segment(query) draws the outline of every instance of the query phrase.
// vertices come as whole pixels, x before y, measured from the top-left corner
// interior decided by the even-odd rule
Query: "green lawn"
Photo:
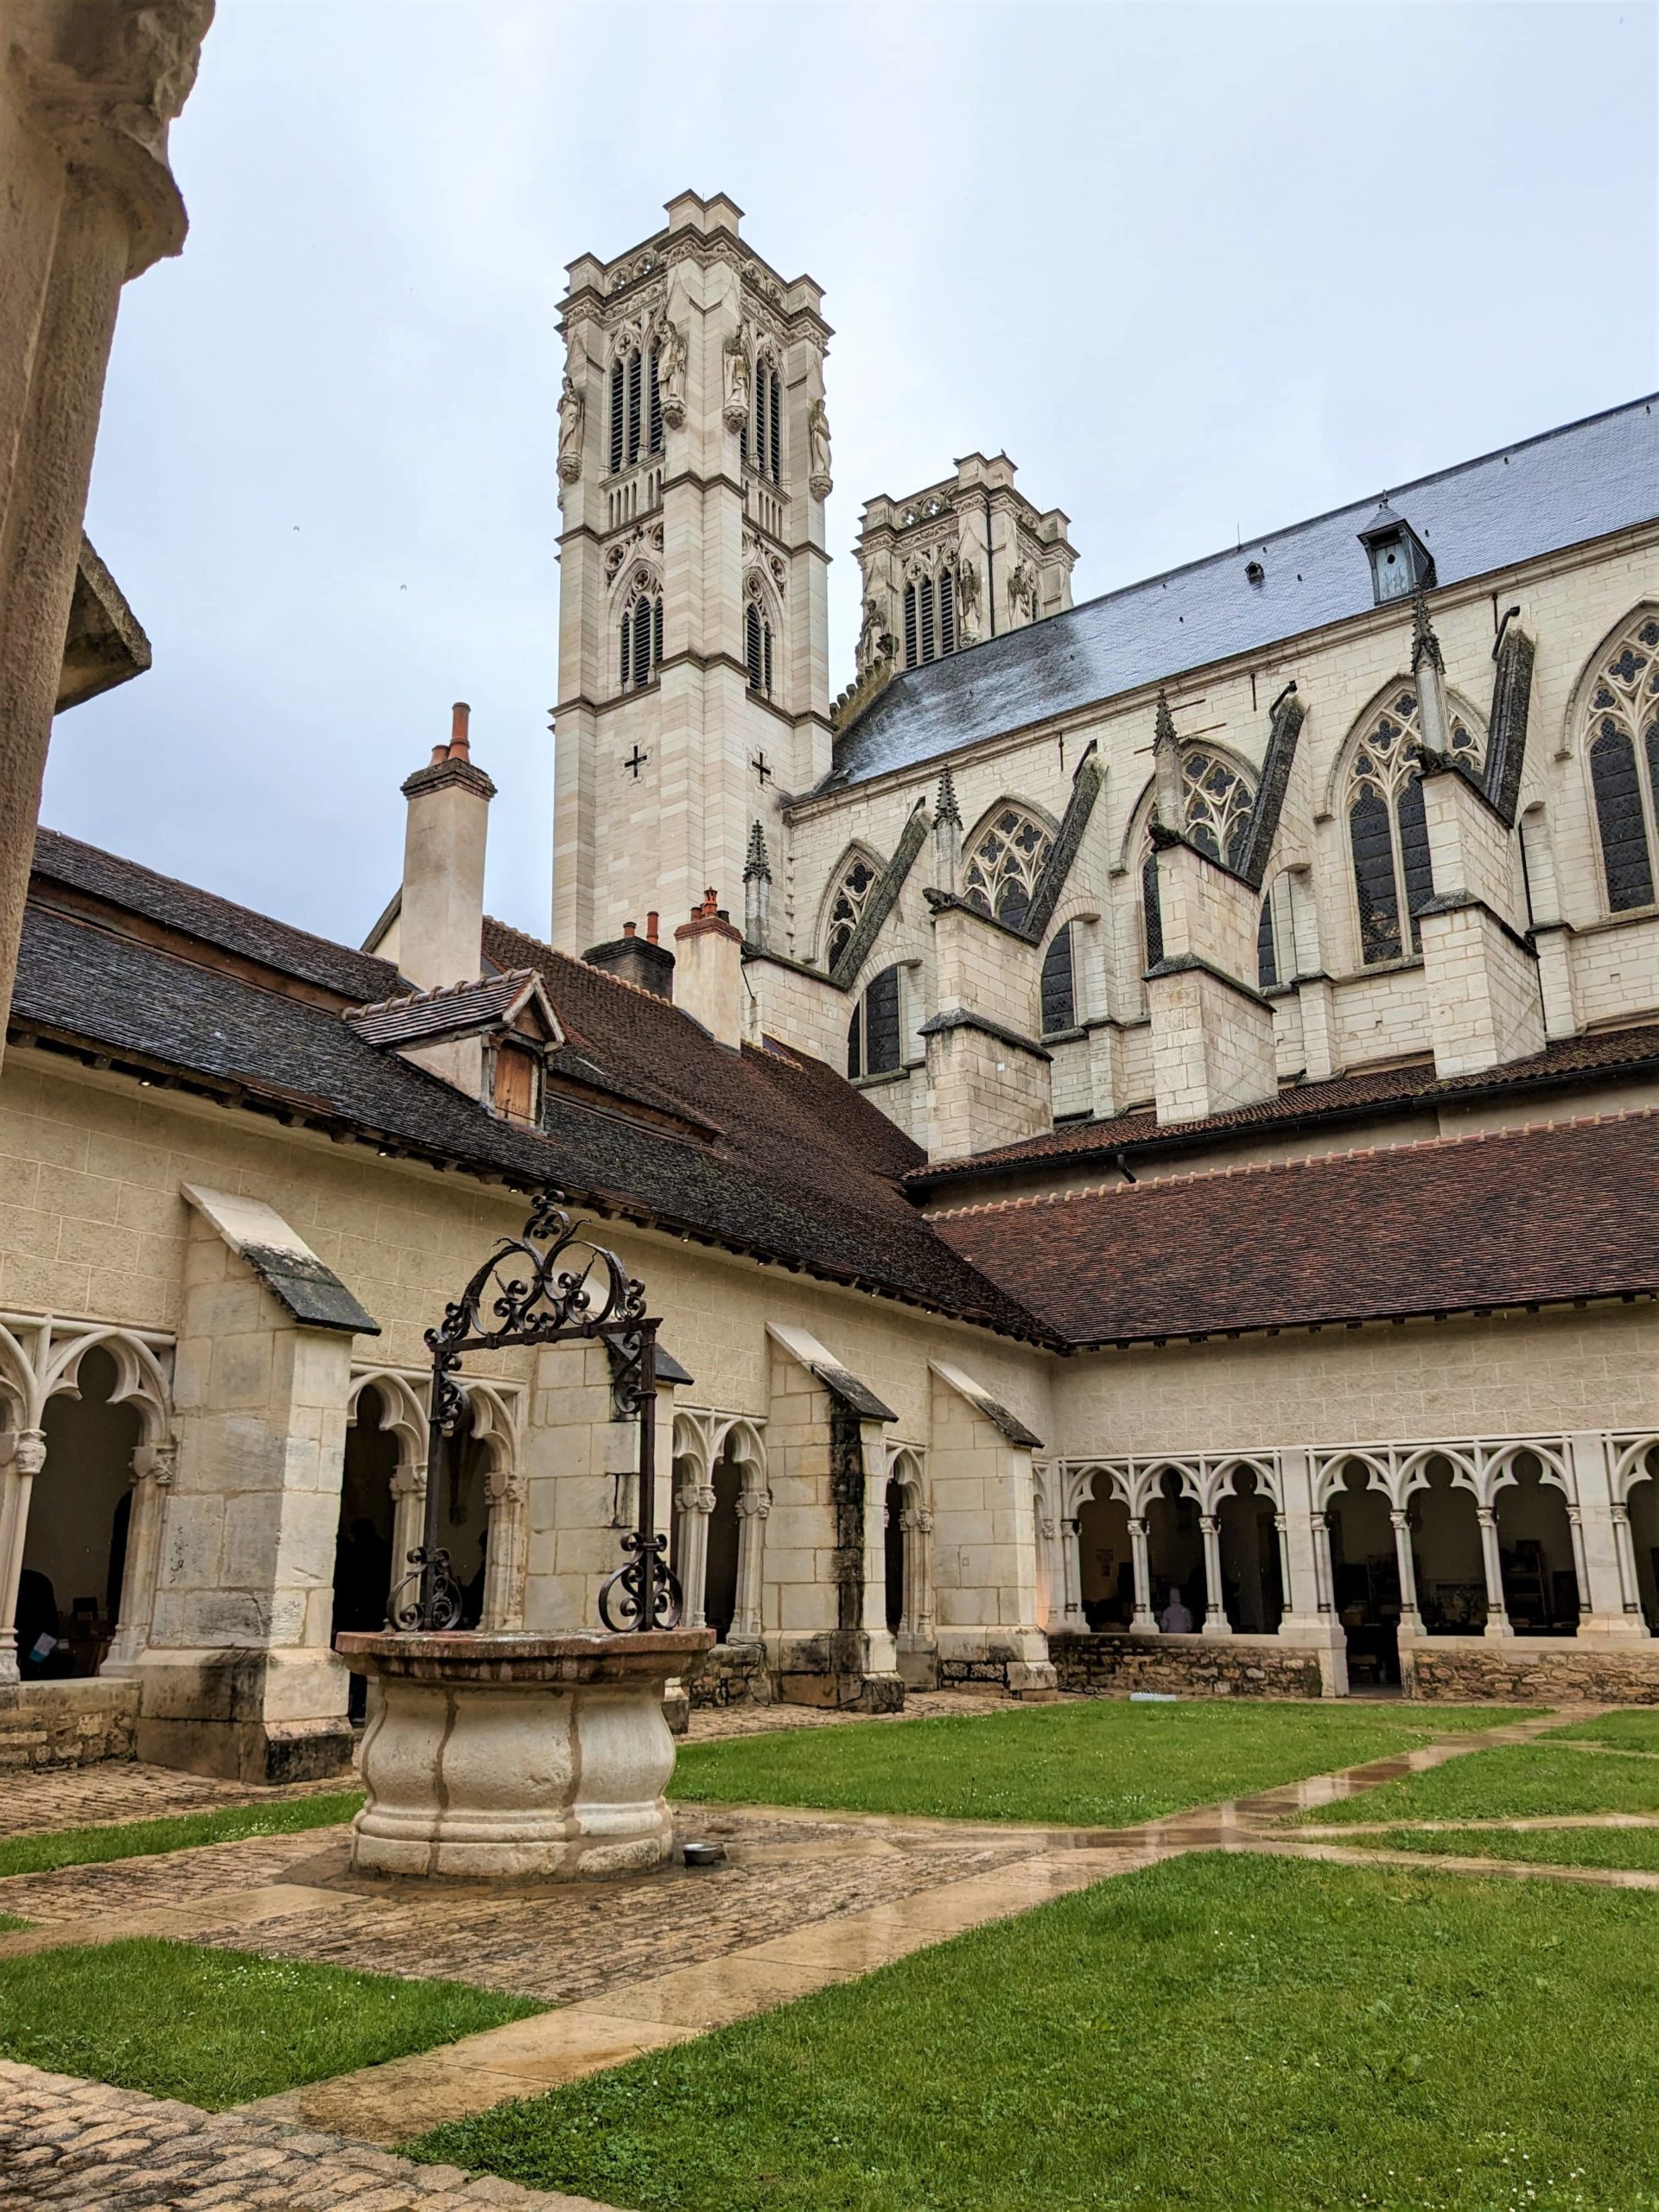
[[[1478,2212],[1659,2208],[1659,2061],[1652,2032],[1659,1900],[1636,1892],[1488,1883],[1393,1868],[1358,1869],[1255,1857],[1198,1854],[1118,1878],[715,2034],[427,2135],[415,2153],[651,2212]]]
[[[0,1932],[12,1932],[28,1928],[33,1923],[26,1918],[12,1913],[0,1913]]]
[[[1659,1872],[1659,1829],[1573,1828],[1516,1831],[1485,1828],[1452,1828],[1438,1830],[1383,1830],[1341,1840],[1347,1845],[1361,1848],[1389,1849],[1555,1866],[1605,1867]]]
[[[1360,1821],[1386,1825],[1421,1820],[1478,1820],[1592,1812],[1659,1812],[1659,1762],[1647,1758],[1581,1752],[1544,1737],[1525,1745],[1476,1751],[1418,1775],[1362,1793],[1349,1802],[1294,1816],[1300,1823]]]
[[[253,1956],[155,1939],[134,1939],[0,1961],[0,2055],[19,2062],[216,2109],[408,2054],[545,2010],[537,2003],[442,1981],[418,1981]]]
[[[1494,1726],[1524,1716],[1509,1710],[1208,1700],[1166,1704],[1095,1700],[969,1716],[844,1725],[683,1747],[670,1794],[678,1800],[821,1807],[893,1814],[1117,1827],[1349,1765],[1463,1731]]]
[[[0,1877],[51,1871],[66,1866],[99,1863],[257,1836],[296,1832],[349,1821],[363,1802],[363,1791],[351,1789],[130,1823],[92,1826],[37,1834],[0,1837]]]
[[[1547,1732],[1549,1736],[1607,1744],[1631,1752],[1659,1753],[1659,1709],[1638,1707],[1606,1715],[1598,1719],[1571,1722]]]

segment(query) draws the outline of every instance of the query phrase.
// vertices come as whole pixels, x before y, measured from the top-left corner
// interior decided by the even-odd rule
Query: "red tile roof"
[[[938,1165],[920,1164],[906,1176],[906,1185],[919,1193],[979,1177],[1009,1175],[1027,1166],[1111,1160],[1118,1151],[1213,1149],[1218,1140],[1320,1119],[1370,1116],[1378,1110],[1405,1113],[1489,1095],[1586,1080],[1645,1067],[1659,1070],[1659,1024],[1650,1023],[1559,1040],[1535,1055],[1478,1073],[1439,1079],[1427,1062],[1287,1086],[1270,1098],[1201,1119],[1161,1124],[1150,1107],[1113,1116],[1064,1123],[1033,1139]]]
[[[1432,1141],[935,1212],[930,1221],[964,1256],[1078,1346],[1659,1292],[1659,1111],[1644,1111]]]

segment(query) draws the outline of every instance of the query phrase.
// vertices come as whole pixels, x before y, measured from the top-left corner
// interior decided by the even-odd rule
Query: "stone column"
[[[139,1444],[132,1458],[132,1497],[117,1630],[101,1672],[106,1675],[131,1673],[148,1640],[156,1581],[165,1499],[176,1468],[177,1441]]]
[[[485,1630],[518,1630],[524,1626],[526,1573],[526,1478],[517,1470],[492,1469],[486,1478],[488,1512],[486,1574],[480,1625]]]
[[[864,1478],[864,1511],[862,1553],[861,1628],[866,1643],[868,1673],[879,1675],[896,1675],[898,1665],[897,1640],[887,1623],[885,1548],[888,1452],[883,1421],[861,1417],[859,1423]]]
[[[1062,1518],[1058,1524],[1058,1552],[1063,1596],[1061,1617],[1065,1629],[1078,1632],[1085,1627],[1081,1593],[1080,1518]]]
[[[1289,1535],[1289,1516],[1281,1510],[1274,1514],[1274,1527],[1278,1546],[1282,1596],[1281,1633],[1297,1618],[1297,1609],[1294,1601],[1294,1586],[1293,1581]]]
[[[19,1656],[16,1650],[15,1624],[32,1484],[45,1463],[46,1450],[44,1431],[26,1428],[0,1437],[0,1683],[19,1681]]]
[[[1402,1637],[1418,1637],[1423,1633],[1414,1575],[1414,1564],[1408,1514],[1404,1509],[1390,1508],[1390,1518],[1394,1531],[1402,1605],[1399,1633]]]
[[[1201,1633],[1209,1639],[1231,1637],[1233,1630],[1226,1618],[1224,1603],[1219,1541],[1220,1523],[1219,1514],[1205,1512],[1199,1515],[1203,1539],[1205,1584],[1205,1614]]]
[[[1579,1594],[1579,1620],[1580,1628],[1590,1609],[1588,1593],[1588,1572],[1582,1509],[1576,1502],[1568,1501],[1567,1509]]]
[[[732,1641],[760,1641],[763,1632],[762,1599],[765,1527],[772,1504],[768,1490],[746,1488],[738,1497],[739,1540],[735,1601],[731,1634]]]
[[[410,1564],[410,1553],[422,1544],[428,1470],[423,1460],[399,1465],[393,1472],[389,1486],[393,1505],[392,1553],[389,1614],[395,1610],[400,1586],[416,1572]],[[413,1597],[413,1588],[406,1595]]]
[[[1501,1560],[1495,1506],[1479,1505],[1478,1510],[1487,1598],[1488,1614],[1484,1635],[1494,1639],[1511,1637],[1514,1632],[1507,1615],[1501,1580]]]
[[[1632,1618],[1645,1629],[1640,1602],[1640,1584],[1627,1503],[1615,1500],[1611,1510],[1611,1518],[1617,1554],[1617,1566],[1621,1591],[1621,1610],[1627,1621]]]
[[[1318,1612],[1328,1622],[1335,1622],[1334,1578],[1331,1546],[1331,1521],[1328,1513],[1316,1512],[1311,1516],[1310,1522],[1313,1537],[1313,1559],[1316,1580]]]
[[[1151,1582],[1147,1519],[1144,1516],[1131,1516],[1128,1522],[1130,1535],[1134,1605],[1131,1627],[1135,1633],[1155,1633],[1158,1624],[1150,1605]]]
[[[5,280],[0,300],[0,1039],[10,998],[41,788],[60,675],[107,361],[122,283],[183,245],[185,211],[167,162],[167,129],[188,95],[212,8],[202,0],[35,0],[4,11],[5,69],[0,71],[0,206],[6,207]]]
[[[1573,1524],[1574,1563],[1580,1576],[1580,1630],[1599,1635],[1647,1638],[1649,1632],[1642,1610],[1626,1510],[1614,1498],[1609,1441],[1605,1433],[1591,1432],[1571,1434],[1566,1440],[1577,1511],[1569,1504],[1569,1519]]]
[[[683,1607],[683,1624],[689,1627],[706,1626],[706,1568],[709,1522],[715,1501],[712,1485],[695,1478],[676,1489],[673,1503],[678,1515],[678,1570]],[[740,1541],[747,1530],[740,1526]]]
[[[931,1642],[934,1630],[931,1546],[933,1524],[931,1513],[923,1505],[906,1506],[902,1521],[906,1534],[905,1558],[907,1604],[912,1637],[919,1642]]]

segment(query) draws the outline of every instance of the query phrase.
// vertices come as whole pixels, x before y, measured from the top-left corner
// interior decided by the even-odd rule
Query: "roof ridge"
[[[675,1010],[673,1000],[577,957],[557,949],[516,925],[500,921],[499,918],[485,915],[484,925],[503,930],[543,952],[550,961],[565,963],[582,971],[583,976],[593,976],[661,1007]]]
[[[1178,1184],[1208,1183],[1332,1165],[1346,1160],[1501,1142],[1546,1133],[1659,1117],[1659,1106],[1642,1106],[1607,1113],[1541,1118],[1491,1129],[1449,1134],[1294,1155],[1279,1160],[1243,1162],[1207,1169],[1181,1169],[1142,1181],[1095,1184],[927,1211],[922,1217],[930,1221],[1070,1203],[1090,1198],[1128,1196]]]

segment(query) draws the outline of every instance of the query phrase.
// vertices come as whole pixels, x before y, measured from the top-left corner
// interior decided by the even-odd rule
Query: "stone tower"
[[[685,193],[668,203],[665,227],[613,261],[585,255],[571,264],[562,323],[568,354],[559,410],[558,467],[562,509],[559,680],[556,729],[553,942],[576,955],[654,909],[678,923],[712,886],[722,905],[739,906],[753,823],[776,851],[781,798],[811,788],[830,768],[823,502],[831,487],[822,369],[829,333],[811,279],[783,280],[740,240],[741,211],[728,199]]]

